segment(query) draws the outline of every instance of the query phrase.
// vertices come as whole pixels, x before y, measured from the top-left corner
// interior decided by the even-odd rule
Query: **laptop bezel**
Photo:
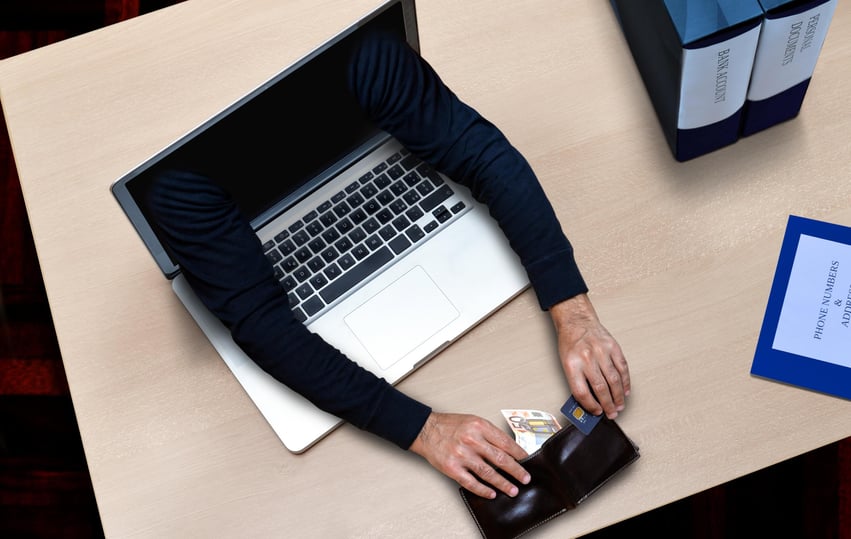
[[[123,175],[110,186],[110,190],[165,277],[171,280],[180,273],[179,265],[174,262],[157,236],[132,194],[129,186],[132,181],[217,123],[285,78],[294,73],[309,62],[395,5],[401,5],[405,35],[408,43],[415,51],[420,52],[420,46],[415,4],[415,0],[389,0],[324,42],[312,51],[278,73],[230,105],[220,111]],[[380,132],[365,141],[357,148],[337,161],[304,185],[253,219],[250,224],[255,231],[286,211],[290,207],[353,165],[361,157],[390,138],[388,134]]]

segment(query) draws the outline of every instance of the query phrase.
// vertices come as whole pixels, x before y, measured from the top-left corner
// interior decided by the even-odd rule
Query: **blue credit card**
[[[602,414],[595,416],[585,411],[577,402],[572,395],[562,407],[561,411],[583,434],[588,435],[602,418]]]

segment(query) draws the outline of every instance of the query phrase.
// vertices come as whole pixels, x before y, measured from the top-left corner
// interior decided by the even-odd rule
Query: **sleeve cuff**
[[[389,386],[368,426],[364,429],[394,443],[406,451],[415,440],[432,411],[430,407],[406,395],[392,386]]]
[[[557,303],[588,291],[587,286],[583,278],[573,255],[573,250],[569,249],[555,253],[528,266],[527,271],[531,284],[536,293],[540,305],[543,310],[547,310]]]

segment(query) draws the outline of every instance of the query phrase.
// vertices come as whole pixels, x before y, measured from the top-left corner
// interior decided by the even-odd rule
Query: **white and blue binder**
[[[675,158],[680,161],[691,159],[733,143],[739,138],[743,110],[758,42],[763,11],[757,0],[611,0],[620,24]]]
[[[838,0],[759,0],[765,13],[745,108],[742,129],[742,135],[750,135],[797,116],[802,104],[812,76]]]

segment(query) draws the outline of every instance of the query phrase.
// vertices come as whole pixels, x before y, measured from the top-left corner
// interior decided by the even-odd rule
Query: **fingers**
[[[584,342],[576,344],[568,353],[564,364],[572,394],[587,411],[595,416],[604,413],[613,420],[625,406],[625,397],[629,394],[630,382],[628,367],[624,356],[618,344],[609,337],[596,342]]]
[[[604,412],[612,420],[625,407],[625,397],[630,394],[631,384],[627,362],[618,343],[601,324],[587,295],[580,294],[552,306],[550,312],[558,334],[559,355],[572,393],[581,406],[588,412],[597,415]]]
[[[411,450],[425,457],[435,468],[456,481],[463,487],[477,495],[487,498],[495,498],[497,489],[510,497],[517,496],[518,488],[509,478],[525,484],[530,480],[529,474],[515,459],[526,457],[526,453],[512,438],[489,422],[479,417],[468,415],[432,413],[423,430],[413,444]],[[499,472],[504,472],[508,478]]]

